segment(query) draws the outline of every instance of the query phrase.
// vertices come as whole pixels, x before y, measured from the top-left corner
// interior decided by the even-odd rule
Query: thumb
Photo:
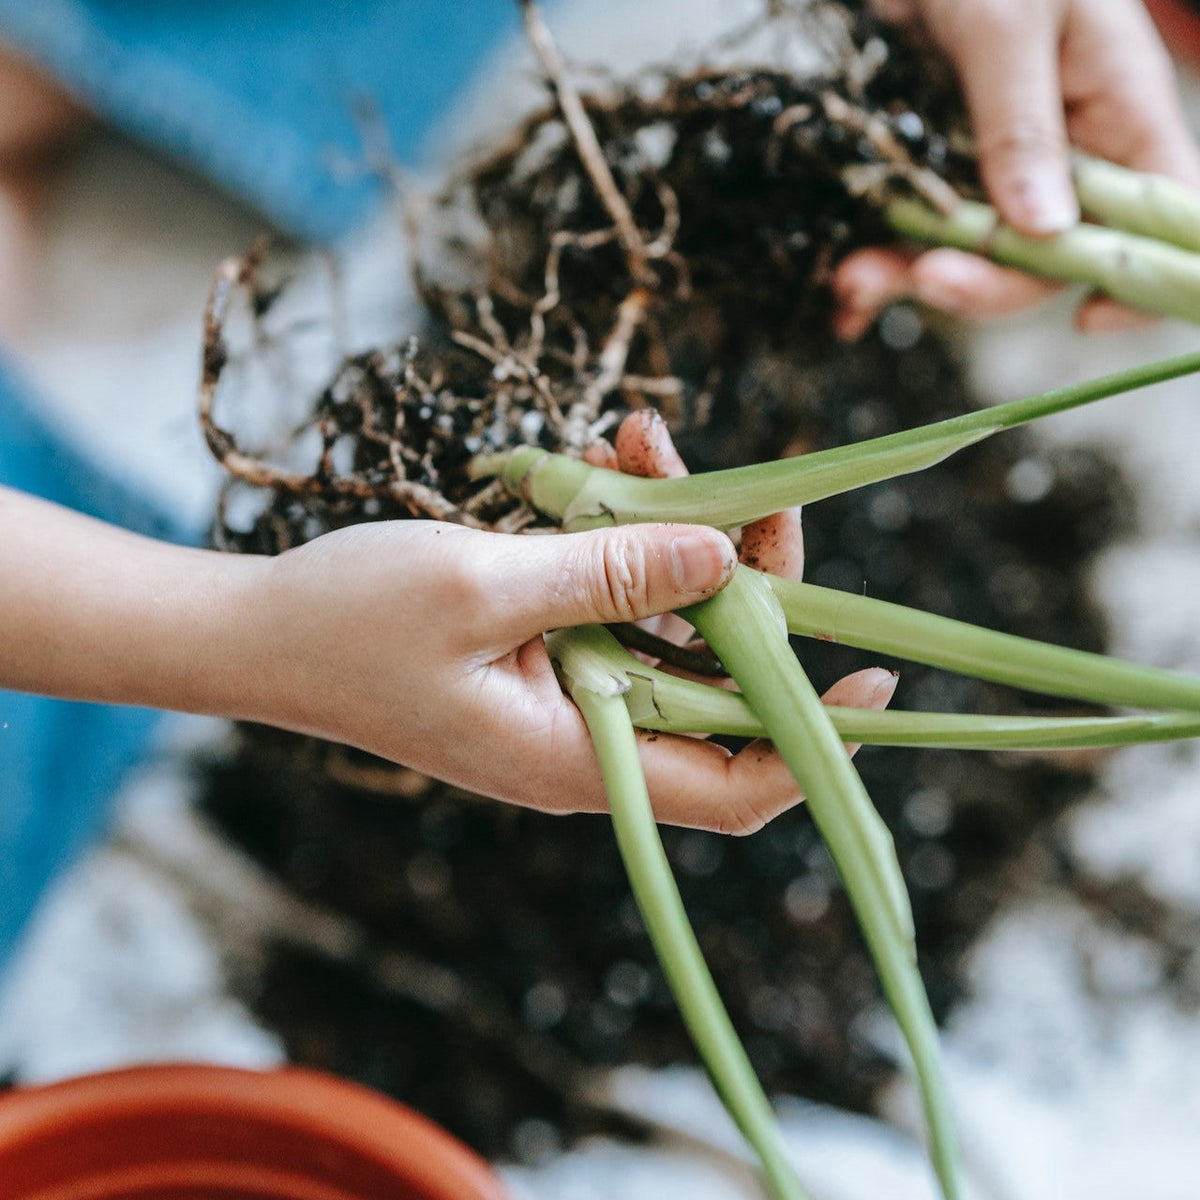
[[[942,39],[962,82],[972,123],[985,187],[1003,219],[1025,234],[1046,236],[1075,225],[1080,215],[1069,172],[1063,96],[1058,68],[1059,5],[1043,1],[963,6]]]
[[[507,640],[520,642],[552,628],[594,623],[629,622],[697,603],[719,590],[730,580],[738,562],[731,539],[719,531],[705,526],[641,524],[595,530],[582,533],[520,538],[520,554],[506,554],[496,563],[502,573],[496,584],[507,602],[498,610],[505,614],[495,632]]]

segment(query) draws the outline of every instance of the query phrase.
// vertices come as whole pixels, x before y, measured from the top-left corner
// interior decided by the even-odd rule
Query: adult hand
[[[541,635],[546,629],[589,623],[630,622],[661,614],[683,626],[669,611],[704,598],[728,583],[736,562],[732,542],[718,531],[698,526],[644,525],[553,536],[506,536],[423,522],[362,525],[323,537],[270,561],[269,594],[258,598],[255,639],[272,645],[270,674],[259,689],[269,722],[349,743],[483,794],[556,813],[608,810],[586,724],[554,676]],[[736,755],[709,741],[679,736],[639,734],[641,758],[657,818],[665,822],[745,835],[801,800],[792,775],[769,742],[755,742]],[[636,413],[620,434],[614,465],[646,475],[679,474],[683,469],[660,419]],[[797,575],[803,566],[798,511],[770,518],[743,538],[743,554]],[[845,705],[882,708],[895,690],[892,673],[875,668],[837,683],[826,700]]]
[[[1069,228],[1079,217],[1067,160],[1068,145],[1135,169],[1164,174],[1200,188],[1200,156],[1184,121],[1169,58],[1140,0],[876,0],[875,7],[885,19],[901,22],[922,21],[954,65],[961,80],[976,140],[984,186],[1003,219],[1026,235],[1049,236]],[[847,257],[833,280],[839,307],[835,330],[850,341],[864,333],[884,304],[910,295],[936,309],[980,318],[1015,312],[1052,294],[1056,286],[959,251],[940,248],[916,255],[870,248]],[[1149,319],[1104,298],[1089,298],[1078,311],[1076,325],[1086,331],[1117,330]]]

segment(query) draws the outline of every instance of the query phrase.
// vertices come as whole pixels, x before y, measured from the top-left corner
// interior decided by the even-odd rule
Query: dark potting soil
[[[448,188],[437,216],[451,224],[464,203],[490,236],[462,253],[452,232],[437,243],[477,267],[470,285],[440,282],[445,263],[433,260],[419,279],[432,322],[421,346],[385,348],[350,360],[314,405],[312,420],[328,452],[304,484],[260,478],[263,500],[255,520],[218,529],[218,543],[232,550],[275,552],[341,524],[435,510],[427,494],[483,525],[524,520],[513,503],[466,481],[463,466],[475,450],[537,440],[556,449],[564,430],[554,408],[567,412],[595,379],[624,303],[640,296],[641,318],[627,338],[624,373],[589,417],[604,419],[651,398],[660,403],[693,470],[856,441],[964,411],[972,405],[948,347],[906,306],[893,307],[861,344],[839,347],[829,333],[831,268],[846,251],[885,237],[871,200],[847,185],[850,167],[894,181],[898,143],[911,169],[934,170],[970,190],[970,164],[953,150],[960,109],[947,72],[920,51],[852,12],[847,27],[862,56],[880,42],[889,49],[864,82],[851,68],[825,79],[802,81],[770,68],[700,71],[655,86],[616,86],[586,104],[607,159],[641,229],[677,226],[647,277],[636,278],[614,238],[585,241],[611,223],[552,108],[530,119],[509,146],[470,166]],[[584,1084],[596,1065],[696,1061],[630,896],[607,820],[601,817],[550,818],[460,793],[341,748],[261,728],[242,729],[238,754],[210,772],[204,809],[238,843],[299,894],[349,920],[359,935],[346,954],[298,937],[272,943],[240,989],[298,1062],[329,1068],[403,1098],[490,1155],[528,1156],[602,1122]],[[1132,520],[1120,471],[1090,449],[1041,449],[1021,431],[982,444],[927,472],[812,505],[805,515],[808,579],[1051,642],[1099,650],[1104,632],[1084,589],[1089,558]],[[769,1092],[800,1094],[867,1109],[892,1068],[864,1019],[882,1000],[844,894],[803,807],[745,839],[664,828],[663,837],[700,943],[757,1071]],[[943,1016],[961,994],[961,958],[1003,898],[1057,868],[1049,823],[1085,789],[1088,776],[1036,757],[864,748],[856,764],[892,832],[913,894],[922,968],[937,1013]],[[897,707],[965,712],[1025,711],[1026,698],[1006,690],[901,663]],[[817,686],[880,660],[821,641],[797,646]],[[556,302],[531,334],[531,310],[547,290],[546,261],[552,243],[561,245]],[[220,336],[209,338],[213,383],[226,361]],[[334,468],[333,447],[351,448],[343,475]],[[219,428],[209,439],[226,452],[233,443]]]
[[[571,1101],[584,1067],[594,1064],[693,1062],[695,1057],[653,957],[604,817],[555,818],[465,797],[439,784],[406,775],[401,797],[377,792],[367,757],[264,729],[245,730],[239,757],[211,774],[206,808],[227,832],[302,895],[354,918],[366,939],[356,962],[340,961],[300,946],[275,945],[263,977],[249,982],[254,1007],[301,1062],[337,1070],[399,1096],[493,1155],[520,1152],[523,1121],[543,1117],[571,1136],[596,1119]],[[985,444],[927,473],[812,506],[805,520],[809,579],[1063,644],[1102,650],[1103,632],[1083,586],[1088,558],[1129,518],[1128,498],[1114,465],[1089,450],[1034,450],[1019,433]],[[765,1086],[863,1109],[892,1067],[863,1033],[862,1016],[881,999],[852,916],[807,814],[800,808],[746,840],[664,828],[663,838],[708,961]],[[1024,849],[1086,787],[1086,776],[1023,757],[867,747],[856,760],[869,792],[892,829],[914,900],[923,974],[939,1015],[960,995],[959,960],[1003,897],[1033,881],[1013,875]],[[903,426],[967,405],[960,374],[941,343],[924,331],[905,349],[889,348],[878,334],[811,371],[794,435],[817,447]],[[886,660],[902,672],[896,706],[971,712],[1021,710],[1020,700],[997,687]],[[875,658],[828,643],[807,641],[799,651],[819,687]],[[443,995],[426,996],[378,967],[396,952],[439,967]],[[910,337],[917,317],[904,308],[882,322]]]

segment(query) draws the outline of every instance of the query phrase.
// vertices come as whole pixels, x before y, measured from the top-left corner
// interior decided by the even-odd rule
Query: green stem
[[[1027,237],[1001,222],[993,207],[962,199],[950,213],[942,213],[915,197],[890,201],[883,212],[889,225],[903,236],[929,245],[952,247],[984,255],[998,263],[1063,282],[1088,284],[1133,307],[1194,322],[1200,320],[1200,256],[1170,244],[1129,232],[1084,223],[1049,238]]]
[[[782,611],[764,576],[742,567],[722,592],[684,612],[727,666],[806,795],[808,807],[845,884],[890,1004],[911,1051],[930,1135],[931,1154],[946,1200],[960,1196],[958,1153],[939,1058],[936,1029],[916,963],[911,910],[891,838],[846,755],[840,737],[787,642]]]
[[[1109,226],[1164,241],[1191,251],[1200,251],[1200,193],[1179,181],[1165,176],[1135,171],[1076,152],[1072,156],[1072,171],[1077,195],[1084,212]]]
[[[1177,740],[1200,736],[1200,715],[1176,712],[1117,716],[1013,716],[859,709],[827,705],[826,711],[842,741],[873,745],[995,751],[1070,750]],[[755,738],[767,736],[764,725],[741,694],[670,674],[637,660],[602,626],[554,630],[546,639],[551,657],[557,661],[569,656],[585,655],[621,692],[636,727],[662,732],[717,734]]]
[[[760,1158],[770,1194],[777,1200],[809,1200],[786,1155],[774,1114],[725,1010],[688,920],[656,827],[641,768],[633,726],[618,689],[611,687],[602,692],[568,679],[567,685],[587,724],[595,746],[611,808],[613,824],[632,890],[687,1027],[733,1119]]]
[[[1200,712],[1200,679],[1163,669],[1141,666],[1078,650],[1049,645],[862,596],[771,576],[767,579],[783,607],[790,632],[857,647],[1044,694],[1105,705]]]
[[[675,479],[645,479],[590,466],[572,458],[529,447],[476,460],[472,472],[478,477],[500,475],[514,493],[572,530],[627,523],[672,521],[732,528],[794,505],[803,505],[862,486],[926,468],[994,433],[1125,392],[1200,370],[1200,353],[1193,352],[936,422],[918,428],[802,456]]]
[[[1109,747],[1200,737],[1200,716],[1180,713],[1159,713],[1147,715],[1050,717],[1037,715],[1011,716],[859,709],[827,705],[827,713],[842,741],[868,745],[997,751],[1068,750]],[[662,732],[715,734],[755,738],[766,736],[765,727],[741,695],[659,672],[639,664],[629,668],[630,690],[625,693],[625,702],[637,727]]]

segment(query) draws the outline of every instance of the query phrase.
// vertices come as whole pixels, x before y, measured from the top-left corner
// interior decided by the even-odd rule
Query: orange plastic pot
[[[415,1112],[361,1087],[319,1073],[293,1068],[270,1072],[174,1064],[124,1070],[0,1094],[0,1195],[5,1200],[506,1200],[504,1188],[489,1166],[469,1149]]]

